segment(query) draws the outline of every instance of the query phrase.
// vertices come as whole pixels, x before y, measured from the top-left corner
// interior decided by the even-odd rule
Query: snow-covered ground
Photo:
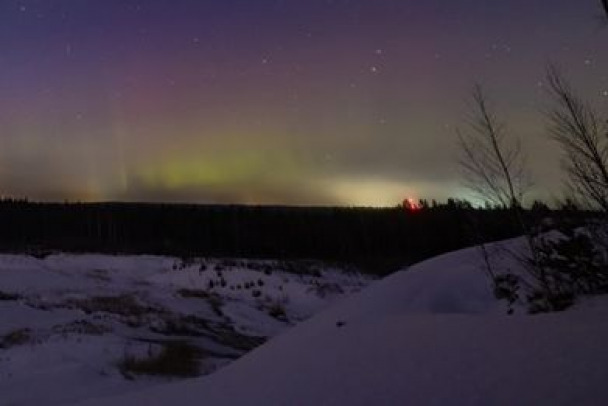
[[[520,310],[508,317],[505,307],[492,297],[488,282],[480,268],[479,252],[473,248],[440,256],[390,276],[277,337],[212,375],[123,395],[87,401],[86,405],[341,405],[608,405],[608,302],[605,297],[585,300],[566,312],[531,316]],[[516,271],[518,264],[501,249],[491,252],[496,265]],[[521,250],[517,241],[506,242],[510,250]]]
[[[70,403],[88,398],[119,394],[165,383],[174,375],[184,376],[210,373],[236,359],[265,341],[326,307],[339,297],[359,290],[371,282],[370,277],[312,262],[293,262],[204,259],[184,260],[166,257],[56,254],[43,258],[20,255],[0,255],[0,405],[49,405]],[[145,364],[146,359],[157,359],[168,349],[188,360],[177,365]],[[163,370],[160,376],[148,375],[150,370]],[[196,371],[181,368],[192,362]]]

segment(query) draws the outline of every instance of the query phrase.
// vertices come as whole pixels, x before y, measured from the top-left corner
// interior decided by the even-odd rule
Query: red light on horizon
[[[415,199],[411,198],[405,198],[403,202],[403,207],[408,211],[413,212],[421,210],[422,208],[421,204],[416,201]]]

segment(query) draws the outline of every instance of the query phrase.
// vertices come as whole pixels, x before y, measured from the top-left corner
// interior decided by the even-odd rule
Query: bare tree
[[[497,298],[507,300],[510,314],[513,310],[513,304],[520,299],[520,291],[530,298],[534,292],[543,292],[542,298],[550,300],[556,296],[548,278],[546,269],[541,260],[539,247],[526,220],[522,205],[523,197],[530,184],[523,154],[518,139],[507,134],[505,126],[490,108],[482,88],[477,84],[472,93],[473,107],[469,121],[469,133],[458,132],[461,153],[460,166],[464,174],[466,185],[487,201],[509,209],[512,222],[524,237],[529,252],[522,254],[510,252],[523,266],[526,275],[516,275],[508,271],[495,269],[490,260],[490,256],[482,238],[478,235],[485,273],[491,277],[494,293]]]
[[[589,205],[594,206],[608,213],[608,135],[606,125],[595,110],[581,99],[571,88],[555,67],[549,67],[547,71],[547,80],[554,103],[548,114],[550,125],[550,136],[561,146],[564,156],[564,166],[568,176],[568,183],[581,200]]]
[[[608,0],[601,0],[602,5],[607,18],[608,18]]]
[[[524,160],[520,145],[519,139],[509,139],[503,124],[489,107],[487,99],[481,86],[476,85],[473,91],[472,98],[473,105],[469,125],[470,132],[466,133],[458,131],[461,154],[459,162],[467,186],[485,200],[499,206],[514,208],[521,207],[522,199],[528,185]]]

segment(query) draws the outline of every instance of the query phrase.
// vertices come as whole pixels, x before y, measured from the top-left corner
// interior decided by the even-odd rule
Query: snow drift
[[[121,396],[89,401],[85,405],[304,405],[573,405],[593,405],[608,404],[608,302],[604,298],[586,301],[565,312],[530,316],[521,311],[508,317],[503,306],[493,298],[489,284],[481,269],[478,250],[471,248],[437,257],[392,275],[292,329],[210,376]],[[491,255],[498,265],[514,269],[518,266],[503,250],[495,249]],[[511,249],[521,249],[516,241],[507,242]]]

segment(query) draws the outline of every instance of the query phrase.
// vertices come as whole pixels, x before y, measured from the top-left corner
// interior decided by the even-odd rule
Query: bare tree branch
[[[583,201],[590,205],[608,211],[608,142],[606,130],[606,126],[594,109],[577,96],[565,80],[557,68],[550,66],[547,71],[547,78],[550,92],[554,100],[554,105],[548,115],[550,125],[549,129],[550,135],[561,147],[564,155],[564,166],[571,184]]]
[[[478,84],[474,89],[472,97],[473,104],[472,115],[469,124],[470,132],[466,134],[458,132],[461,154],[460,164],[467,186],[488,201],[509,209],[514,223],[519,228],[525,239],[529,251],[525,256],[511,254],[522,263],[530,279],[543,288],[543,291],[550,292],[550,286],[545,267],[541,261],[540,250],[531,229],[527,224],[522,206],[523,197],[529,184],[527,173],[519,139],[507,136],[505,127],[489,107],[482,88]],[[510,306],[518,297],[517,286],[528,283],[525,278],[519,278],[511,274],[495,272],[483,241],[480,245],[486,273],[492,277],[495,294],[510,301]]]
[[[461,153],[459,163],[465,179],[465,183],[468,187],[485,200],[493,204],[508,207],[520,206],[527,184],[525,167],[519,140],[508,142],[505,127],[498,119],[489,106],[483,90],[481,86],[476,85],[472,94],[472,110],[469,122],[470,132],[465,134],[458,130],[458,136]]]

